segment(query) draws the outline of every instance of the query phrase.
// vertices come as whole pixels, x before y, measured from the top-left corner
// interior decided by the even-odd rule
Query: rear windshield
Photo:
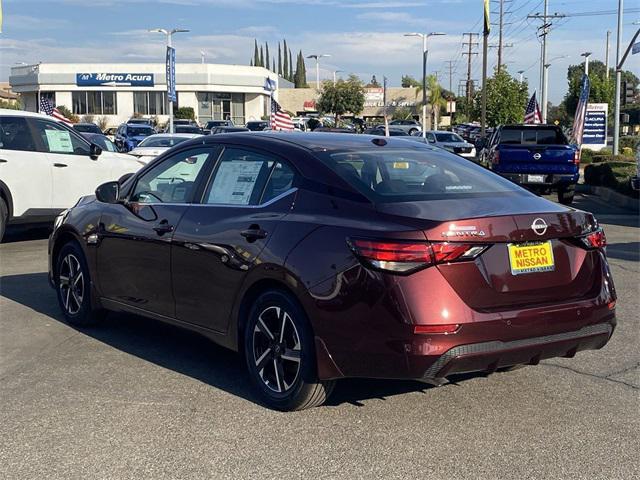
[[[128,126],[127,129],[127,134],[133,136],[147,136],[155,133],[153,129],[151,127],[141,126]]]
[[[524,193],[524,190],[507,180],[473,163],[454,155],[419,145],[415,148],[407,149],[397,147],[393,148],[367,148],[359,150],[319,153],[321,160],[357,190],[374,202],[401,202],[448,198],[482,197],[510,193]]]
[[[464,143],[464,140],[456,134],[454,133],[436,133],[435,135],[438,142],[449,143]]]
[[[559,129],[551,127],[547,128],[543,127],[541,128],[536,127],[532,128],[503,128],[500,133],[500,144],[530,145],[567,145],[567,139]]]
[[[162,136],[157,137],[148,137],[138,144],[139,147],[171,147],[189,139],[188,137],[178,137]]]

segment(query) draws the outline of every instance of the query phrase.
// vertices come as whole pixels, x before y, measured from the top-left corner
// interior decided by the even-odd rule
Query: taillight
[[[605,234],[603,229],[600,228],[586,235],[579,237],[578,236],[576,240],[580,243],[580,245],[588,249],[600,249],[606,247],[607,243]]]
[[[581,151],[579,147],[575,152],[574,155],[574,164],[579,165],[581,158]]]
[[[493,154],[492,159],[492,164],[497,165],[499,164],[500,158],[500,153],[497,149]]]
[[[348,244],[356,256],[366,265],[376,269],[400,273],[407,273],[438,264],[469,260],[473,260],[488,248],[488,245],[469,244],[450,242],[418,242],[388,241],[364,239],[349,239]]]

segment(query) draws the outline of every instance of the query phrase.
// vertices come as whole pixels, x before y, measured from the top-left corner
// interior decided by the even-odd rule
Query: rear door
[[[13,216],[32,215],[51,215],[55,213],[52,209],[52,175],[50,162],[47,154],[38,150],[37,143],[26,117],[22,116],[0,116],[0,179],[7,187],[13,199]]]
[[[47,153],[52,170],[52,206],[61,209],[68,208],[74,205],[80,197],[93,194],[97,186],[109,180],[116,180],[109,177],[112,167],[104,157],[98,156],[95,160],[90,158],[89,143],[73,130],[62,125],[58,122],[35,118],[30,120],[34,128],[35,134],[39,141],[41,150]]]
[[[226,332],[235,298],[248,272],[259,265],[269,260],[267,245],[274,235],[279,222],[291,209],[295,195],[292,187],[294,176],[292,168],[279,158],[265,152],[239,147],[230,146],[225,148],[205,191],[201,204],[192,206],[186,213],[175,233],[172,257],[173,291],[176,301],[176,315],[178,319],[221,332]]]

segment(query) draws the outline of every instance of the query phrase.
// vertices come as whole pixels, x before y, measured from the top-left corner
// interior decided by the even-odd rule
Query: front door
[[[171,243],[176,229],[180,223],[204,177],[207,163],[213,161],[217,150],[203,147],[192,148],[178,152],[139,174],[132,190],[123,203],[105,206],[100,222],[100,234],[97,257],[100,289],[103,295],[110,299],[169,317],[174,317],[175,307],[171,286],[170,264],[171,254]]]
[[[227,147],[222,154],[200,204],[194,204],[186,213],[176,231],[172,256],[173,290],[176,301],[176,315],[178,319],[221,332],[227,331],[232,308],[236,295],[249,271],[263,262],[262,253],[276,229],[279,222],[290,210],[295,196],[292,187],[294,174],[291,168],[280,160],[269,154],[238,147]]]
[[[106,181],[112,166],[108,164],[109,160],[99,156],[95,159],[90,158],[89,143],[74,132],[57,122],[37,118],[30,120],[34,126],[34,130],[44,150],[48,155],[52,171],[52,206],[61,209],[72,207],[82,196],[93,194],[98,185]]]

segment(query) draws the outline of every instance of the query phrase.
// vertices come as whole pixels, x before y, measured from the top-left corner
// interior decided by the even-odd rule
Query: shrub
[[[108,127],[108,121],[106,117],[105,116],[101,116],[96,119],[96,123],[100,129],[101,130],[104,132]]]
[[[634,152],[636,148],[640,142],[640,135],[636,135],[634,136],[621,136],[620,139],[620,147],[622,151],[626,148],[630,148]]]
[[[635,164],[630,162],[605,162],[601,163],[596,163],[589,165],[585,168],[584,175],[585,184],[596,186],[602,186],[614,189],[620,193],[637,198],[639,192],[632,190],[630,183],[630,179],[635,170]]]
[[[56,106],[56,107],[59,112],[73,123],[78,123],[79,121],[79,117],[71,112],[67,107],[63,105],[58,105],[60,106]]]
[[[193,108],[191,107],[181,107],[176,110],[174,114],[174,118],[179,119],[186,119],[195,120],[195,113]]]
[[[85,115],[80,118],[80,122],[83,123],[94,123],[94,116],[92,115]]]

